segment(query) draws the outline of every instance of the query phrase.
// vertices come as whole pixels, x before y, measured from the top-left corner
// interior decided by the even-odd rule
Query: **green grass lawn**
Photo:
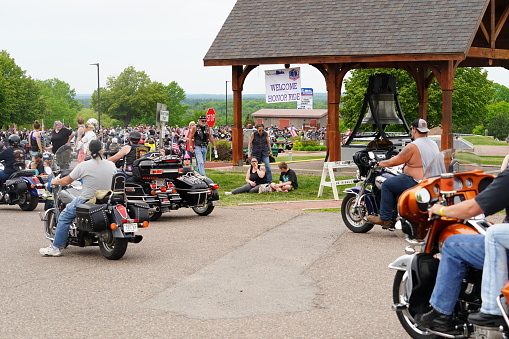
[[[479,145],[500,146],[505,146],[508,144],[504,141],[499,141],[494,139],[490,137],[482,136],[463,136],[464,139],[471,143],[475,145]]]
[[[321,198],[317,198],[321,177],[320,175],[298,175],[299,189],[286,193],[279,193],[249,194],[249,193],[225,196],[224,192],[232,190],[245,184],[245,172],[229,172],[207,169],[207,176],[211,178],[215,182],[221,186],[219,188],[221,205],[236,205],[242,203],[277,202],[311,200],[320,200],[333,199],[332,187],[325,187]],[[353,185],[336,186],[341,199],[345,194],[341,192],[346,188]],[[337,176],[336,180],[350,179],[353,177],[341,177]]]

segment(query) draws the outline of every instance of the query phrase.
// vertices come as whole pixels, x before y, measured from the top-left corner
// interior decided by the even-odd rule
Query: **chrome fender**
[[[361,186],[353,186],[355,187],[351,187],[344,190],[343,193],[350,193],[358,195],[361,189]],[[365,188],[364,190],[364,194],[370,194],[372,191],[369,189]]]
[[[401,271],[407,271],[407,275],[405,283],[405,287],[407,294],[407,298],[409,299],[411,295],[413,289],[412,274],[412,261],[416,259],[416,254],[406,254],[397,258],[396,260],[389,264],[389,268]]]

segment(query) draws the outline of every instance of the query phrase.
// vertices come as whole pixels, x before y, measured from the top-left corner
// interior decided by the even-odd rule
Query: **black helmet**
[[[11,135],[10,135],[8,139],[9,139],[9,145],[12,146],[19,146],[20,142],[20,137],[18,135],[14,134],[13,134]]]
[[[134,130],[130,132],[129,137],[131,141],[139,141],[141,138],[141,133],[139,131],[135,130]]]

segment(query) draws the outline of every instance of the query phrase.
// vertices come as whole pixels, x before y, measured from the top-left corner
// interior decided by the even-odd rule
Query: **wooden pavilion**
[[[232,66],[232,88],[234,93],[233,164],[239,164],[242,160],[242,95],[243,85],[249,73],[258,66],[264,64],[284,64],[286,68],[293,64],[311,64],[323,74],[328,92],[328,119],[327,130],[329,161],[341,161],[339,122],[339,107],[342,82],[348,70],[363,68],[398,68],[407,70],[416,81],[419,101],[419,117],[426,119],[428,88],[435,76],[442,90],[442,149],[453,147],[452,121],[452,95],[455,71],[459,67],[500,67],[509,68],[509,0],[376,0],[238,0],[204,58],[204,66]]]

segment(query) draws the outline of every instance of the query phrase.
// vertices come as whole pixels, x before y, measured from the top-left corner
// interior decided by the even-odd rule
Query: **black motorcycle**
[[[25,164],[24,160],[16,162],[14,167],[18,170],[12,174],[6,181],[0,184],[0,204],[19,205],[20,208],[25,211],[33,211],[38,205],[39,199],[45,197],[45,191],[43,182],[36,175],[35,170],[31,169],[25,169]],[[0,169],[3,169],[3,163],[0,163]]]
[[[140,228],[148,227],[148,205],[138,201],[127,201],[125,193],[125,176],[119,172],[113,177],[111,190],[100,196],[96,196],[95,203],[87,203],[78,205],[76,209],[76,218],[69,229],[68,245],[83,247],[88,246],[99,246],[101,252],[104,257],[111,260],[118,260],[124,256],[129,242],[138,243],[142,240],[142,236],[136,234]],[[39,212],[40,217],[43,222],[47,239],[53,241],[60,212],[76,197],[81,194],[81,184],[78,180],[66,186],[52,186],[54,206],[43,212]],[[64,177],[71,173],[71,169],[59,169],[54,172],[55,177]]]
[[[353,232],[358,233],[365,233],[371,230],[375,225],[367,220],[367,215],[379,214],[381,195],[381,184],[388,178],[399,174],[398,170],[378,166],[378,162],[395,156],[398,153],[390,147],[382,149],[373,149],[369,147],[354,154],[353,159],[358,168],[357,179],[352,180],[359,185],[345,189],[346,196],[343,199],[341,207],[341,213],[343,221],[348,228]]]
[[[209,215],[213,211],[219,200],[218,185],[209,178],[196,174],[189,168],[183,166],[179,155],[162,155],[158,152],[149,152],[142,157],[134,161],[132,168],[132,177],[126,182],[126,193],[129,201],[141,201],[147,203],[150,208],[149,215],[151,221],[158,220],[164,212],[190,206],[196,214],[203,216]]]

